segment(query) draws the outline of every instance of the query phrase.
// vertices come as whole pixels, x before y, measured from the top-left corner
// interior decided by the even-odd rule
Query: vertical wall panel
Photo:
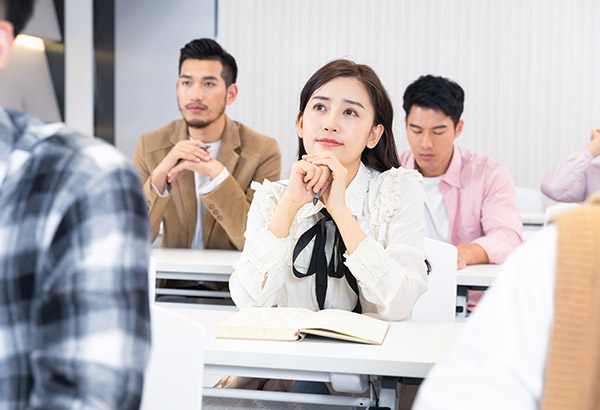
[[[65,0],[65,35],[64,39],[65,47],[65,121],[70,127],[87,135],[93,135],[94,127],[94,73],[93,38],[93,0]]]
[[[505,163],[511,171],[518,185],[538,188],[544,175],[561,159],[584,146],[589,137],[591,128],[600,126],[600,39],[594,31],[600,24],[600,6],[593,0],[329,0],[219,0],[218,41],[239,60],[239,98],[228,110],[229,115],[278,140],[284,156],[284,177],[296,152],[295,118],[301,87],[315,70],[332,59],[343,57],[371,65],[378,73],[390,93],[396,112],[394,131],[399,149],[408,149],[403,124],[402,95],[406,86],[420,75],[430,73],[449,77],[457,81],[466,91],[464,132],[457,141],[459,145],[491,156]]]

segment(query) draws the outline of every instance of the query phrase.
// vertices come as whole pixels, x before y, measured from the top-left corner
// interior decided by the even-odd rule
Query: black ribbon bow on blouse
[[[356,279],[352,274],[347,266],[343,262],[343,256],[346,250],[346,247],[335,222],[327,210],[324,207],[320,212],[325,216],[301,235],[293,251],[293,260],[292,267],[294,275],[299,278],[307,277],[316,274],[315,286],[317,300],[320,309],[324,309],[324,305],[327,291],[328,281],[328,277],[341,278],[345,276],[348,283],[357,296],[357,303],[352,312],[362,313],[362,308],[360,302],[359,291]],[[306,273],[299,272],[295,267],[295,261],[298,256],[311,241],[314,237],[315,241],[309,265]],[[326,225],[328,221],[332,221],[335,227],[334,238],[333,254],[328,265],[325,252],[326,232]]]

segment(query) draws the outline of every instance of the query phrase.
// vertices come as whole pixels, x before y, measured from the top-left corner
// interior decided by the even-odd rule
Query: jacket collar
[[[460,178],[460,175],[462,167],[462,156],[463,156],[461,148],[455,145],[454,144],[453,150],[453,154],[449,165],[442,179],[443,182],[449,185],[454,187],[461,188],[462,186]],[[407,156],[404,164],[404,168],[418,170],[416,163],[415,158],[413,153],[409,151],[409,155]]]
[[[217,160],[223,164],[227,168],[230,173],[233,173],[239,157],[239,153],[241,142],[238,125],[226,116],[225,117],[225,126],[221,138],[221,144],[217,158]]]
[[[182,140],[187,139],[189,138],[189,134],[187,128],[187,123],[183,119],[179,121],[175,121],[175,128],[169,140],[173,147],[177,142],[178,142]]]
[[[458,146],[454,145],[454,149],[451,161],[447,170],[443,177],[442,181],[449,185],[454,187],[461,188],[462,186],[461,182],[462,156],[462,150]]]

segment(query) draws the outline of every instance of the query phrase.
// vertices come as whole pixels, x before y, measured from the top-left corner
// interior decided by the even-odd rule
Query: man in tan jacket
[[[181,51],[179,66],[179,79],[176,86],[179,107],[184,119],[174,121],[160,129],[143,135],[136,146],[133,161],[142,179],[149,212],[153,239],[158,236],[160,224],[164,223],[162,246],[172,248],[243,249],[247,214],[253,195],[250,185],[252,181],[279,180],[281,159],[277,142],[225,116],[225,106],[234,102],[238,92],[236,83],[237,66],[234,58],[211,39],[192,40]]]

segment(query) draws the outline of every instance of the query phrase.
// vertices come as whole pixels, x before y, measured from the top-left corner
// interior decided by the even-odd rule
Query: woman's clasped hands
[[[288,186],[284,195],[289,201],[296,203],[299,208],[307,203],[312,202],[315,194],[321,191],[320,199],[333,217],[338,212],[346,208],[345,197],[345,192],[347,184],[347,170],[331,152],[322,152],[314,155],[303,155],[302,159],[293,163],[290,175]]]

